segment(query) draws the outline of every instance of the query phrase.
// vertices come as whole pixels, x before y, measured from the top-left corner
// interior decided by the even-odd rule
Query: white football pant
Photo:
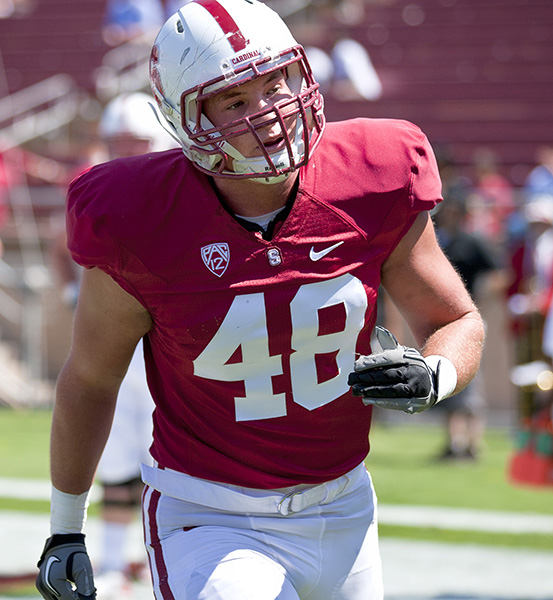
[[[146,544],[151,566],[155,597],[160,600],[383,600],[383,591],[376,516],[376,499],[370,477],[363,464],[337,480],[315,486],[300,486],[278,490],[256,490],[206,481],[168,470],[143,466],[143,477],[146,483],[143,504]]]

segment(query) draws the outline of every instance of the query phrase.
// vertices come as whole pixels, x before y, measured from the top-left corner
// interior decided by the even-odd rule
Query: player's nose
[[[266,135],[278,134],[281,130],[281,124],[276,110],[274,110],[274,103],[270,101],[262,100],[257,104],[256,116],[254,120],[254,123],[256,130],[262,129]]]

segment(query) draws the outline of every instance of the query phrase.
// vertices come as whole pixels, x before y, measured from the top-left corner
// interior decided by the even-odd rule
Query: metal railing
[[[0,98],[0,150],[5,151],[57,130],[73,121],[78,114],[81,103],[85,97],[72,78],[65,74],[58,74],[13,94]]]

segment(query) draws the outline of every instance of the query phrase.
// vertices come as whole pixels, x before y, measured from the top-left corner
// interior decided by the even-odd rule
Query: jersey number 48
[[[292,325],[290,362],[289,364],[293,401],[309,411],[330,403],[348,390],[347,377],[353,366],[357,338],[363,325],[367,306],[367,297],[361,282],[349,273],[333,279],[306,284],[300,287],[289,305]],[[235,398],[236,421],[246,421],[281,417],[287,415],[285,393],[274,393],[272,378],[284,373],[283,355],[270,355],[266,305],[264,292],[236,296],[216,334],[194,362],[194,374],[199,377],[226,382],[244,381],[245,396]],[[341,331],[320,335],[319,310],[342,304],[345,314],[345,325]],[[315,355],[334,353],[338,372],[333,378],[319,383]],[[239,347],[241,351],[241,362],[228,362]]]

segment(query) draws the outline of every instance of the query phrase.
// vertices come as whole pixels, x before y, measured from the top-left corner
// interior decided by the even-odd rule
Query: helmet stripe
[[[227,36],[229,42],[236,53],[246,48],[247,42],[237,24],[232,17],[222,5],[216,0],[196,0],[196,3],[200,5],[208,11],[215,19],[223,31]]]

